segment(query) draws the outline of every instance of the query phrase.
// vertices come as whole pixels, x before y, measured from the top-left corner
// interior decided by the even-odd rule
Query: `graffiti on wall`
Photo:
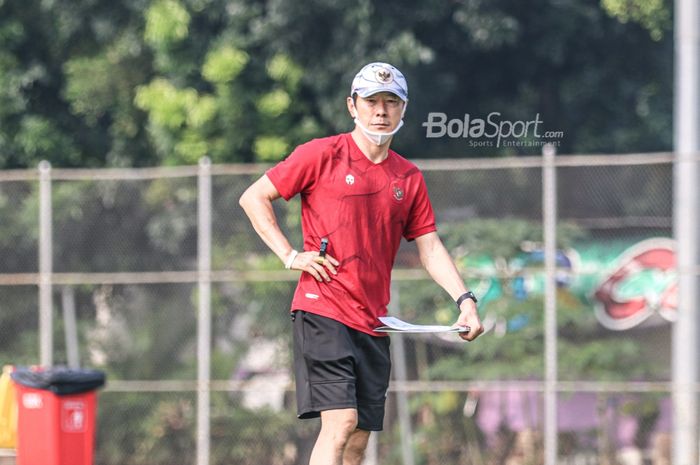
[[[653,317],[653,321],[673,322],[676,316],[678,284],[674,240],[667,238],[652,238],[631,242],[618,241],[607,243],[600,242],[581,244],[569,249],[556,251],[556,281],[558,286],[565,288],[583,301],[592,305],[596,316],[601,325],[612,330],[625,330],[638,326]],[[507,321],[501,321],[489,314],[488,304],[502,296],[506,291],[517,299],[525,300],[532,295],[544,295],[544,254],[541,246],[533,243],[522,244],[520,255],[509,259],[488,257],[469,257],[464,267],[477,271],[478,277],[472,286],[481,298],[485,323],[497,332],[516,331],[527,323],[526,319],[513,318]]]

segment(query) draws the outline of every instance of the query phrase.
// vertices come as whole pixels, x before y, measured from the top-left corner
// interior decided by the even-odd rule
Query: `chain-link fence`
[[[306,464],[319,423],[296,420],[290,364],[290,323],[287,311],[297,275],[286,271],[255,234],[237,202],[242,191],[265,170],[262,166],[207,166],[130,170],[73,170],[15,171],[0,173],[0,364],[77,363],[106,370],[109,383],[100,396],[96,463],[101,465]],[[471,287],[481,297],[480,311],[488,331],[476,343],[464,344],[453,336],[392,336],[394,374],[387,405],[385,432],[372,438],[366,464],[543,464],[547,397],[545,231],[543,227],[543,160],[527,158],[417,162],[424,172],[443,239]],[[556,158],[556,377],[554,387],[559,462],[565,464],[668,464],[671,433],[670,400],[671,322],[674,318],[676,277],[672,243],[672,157],[669,153],[619,156]],[[414,244],[401,245],[393,278],[391,311],[412,322],[452,324],[457,312],[448,296],[421,271]],[[275,202],[277,218],[293,244],[301,245],[299,200]],[[49,310],[44,309],[37,288],[49,289]],[[50,201],[40,197],[42,183],[49,185]],[[212,201],[201,203],[204,186]],[[203,269],[202,252],[212,259]],[[201,224],[210,216],[211,232]]]

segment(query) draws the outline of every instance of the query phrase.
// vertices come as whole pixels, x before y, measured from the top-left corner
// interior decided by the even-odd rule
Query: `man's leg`
[[[309,465],[344,465],[343,460],[343,453],[350,438],[356,430],[357,424],[357,410],[353,408],[321,411],[321,430],[318,437],[311,455]]]
[[[370,435],[370,431],[360,429],[356,429],[351,435],[346,444],[343,454],[343,458],[342,465],[361,465],[362,461],[364,457]]]

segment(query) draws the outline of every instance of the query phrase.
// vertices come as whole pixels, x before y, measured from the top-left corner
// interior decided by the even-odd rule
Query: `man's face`
[[[398,97],[394,94],[389,92],[382,92],[363,98],[357,95],[355,104],[350,96],[347,100],[348,110],[352,116],[354,113],[361,123],[368,129],[375,132],[390,132],[396,128],[401,120],[403,110],[405,103]]]

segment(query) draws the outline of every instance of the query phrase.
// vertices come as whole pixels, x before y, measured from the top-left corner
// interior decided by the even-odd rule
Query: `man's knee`
[[[357,427],[357,411],[354,409],[341,409],[337,410],[332,410],[321,412],[321,424],[322,434],[329,436],[334,442],[345,445]]]

